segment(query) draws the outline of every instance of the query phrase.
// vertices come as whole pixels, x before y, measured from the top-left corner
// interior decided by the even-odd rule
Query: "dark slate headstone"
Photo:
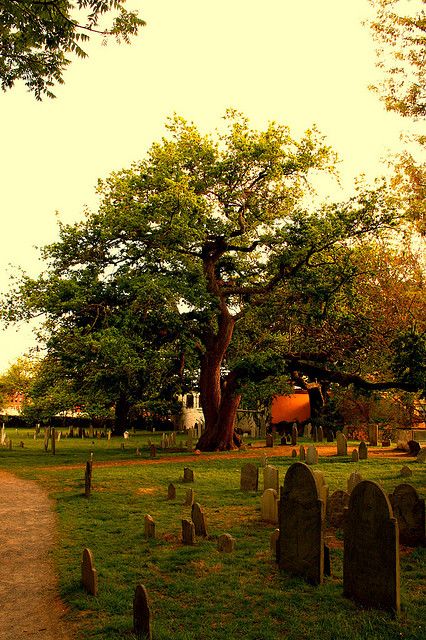
[[[274,438],[272,434],[267,434],[266,437],[266,447],[273,448],[274,444]]]
[[[136,636],[138,640],[152,640],[151,617],[151,613],[146,589],[143,585],[138,584],[135,591],[133,602],[133,632]]]
[[[414,440],[409,440],[408,442],[409,452],[410,456],[412,456],[416,457],[420,451],[421,448],[420,443]]]
[[[205,517],[203,512],[198,502],[192,505],[191,517],[195,527],[195,534],[199,536],[207,537],[207,529]]]
[[[329,524],[333,527],[338,528],[342,528],[344,524],[344,517],[345,509],[348,505],[349,501],[349,493],[345,491],[341,490],[335,490],[330,497],[327,503],[327,517]]]
[[[92,552],[88,549],[86,547],[83,551],[81,566],[81,579],[83,586],[88,593],[92,595],[97,596],[98,586],[98,581],[97,572],[94,566]]]
[[[195,528],[194,524],[190,521],[182,518],[182,543],[185,545],[194,545],[195,541]]]
[[[240,488],[243,491],[258,491],[258,468],[255,464],[249,463],[245,463],[241,469]]]
[[[297,462],[290,466],[286,474],[281,494],[279,510],[279,523],[280,533],[277,548],[278,567],[292,574],[301,576],[313,584],[319,584],[323,582],[324,568],[324,524],[322,516],[323,503],[319,498],[317,486],[314,475],[308,466],[301,462]]]
[[[366,443],[363,441],[361,441],[359,445],[358,450],[359,460],[366,460],[368,456],[368,451]]]
[[[327,431],[326,436],[327,442],[333,442],[334,440],[334,435],[332,430],[330,429],[328,430]]]
[[[287,444],[287,440],[286,435],[283,435],[280,440],[280,444],[284,446],[285,445]]]
[[[389,501],[383,490],[376,482],[365,480],[357,484],[351,493],[348,507],[345,515],[343,579],[344,595],[367,607],[374,607],[399,612],[400,608],[400,582],[398,526]]]
[[[425,500],[420,498],[414,487],[409,484],[404,483],[397,486],[390,498],[393,509],[394,515],[397,519],[399,528],[400,543],[409,546],[425,546]]]
[[[184,467],[184,472],[183,481],[187,483],[192,482],[194,482],[194,473],[192,469]]]
[[[176,497],[176,488],[173,483],[169,483],[168,488],[167,499],[170,500],[174,500]]]

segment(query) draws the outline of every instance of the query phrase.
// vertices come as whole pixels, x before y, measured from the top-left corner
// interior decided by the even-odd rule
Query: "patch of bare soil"
[[[74,637],[72,627],[63,619],[66,612],[65,606],[58,596],[58,585],[51,556],[51,551],[55,543],[56,522],[52,506],[47,495],[35,482],[26,481],[0,470],[0,529],[1,533],[0,558],[0,640],[21,640],[26,639],[53,640],[70,640]]]

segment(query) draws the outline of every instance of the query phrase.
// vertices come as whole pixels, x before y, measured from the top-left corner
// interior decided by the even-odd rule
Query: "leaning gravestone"
[[[327,503],[327,518],[330,526],[337,528],[342,528],[344,524],[344,509],[348,506],[349,500],[349,493],[345,491],[341,490],[337,490],[332,493]]]
[[[394,491],[389,497],[392,505],[394,514],[398,522],[400,543],[409,546],[425,546],[425,500],[420,498],[415,488],[408,484],[403,483],[397,486]]]
[[[358,472],[354,472],[350,474],[350,475],[347,482],[347,491],[350,495],[353,490],[357,484],[359,484],[362,480],[362,476]]]
[[[344,529],[344,546],[343,581],[344,595],[367,607],[374,607],[399,612],[400,608],[399,547],[397,522],[393,515],[390,503],[383,490],[376,482],[366,480],[359,483],[352,491],[346,513]]]
[[[168,488],[167,499],[170,500],[174,500],[176,497],[176,488],[173,483],[169,483]]]
[[[195,527],[195,534],[199,536],[207,537],[207,530],[205,517],[203,512],[198,502],[192,505],[191,517]]]
[[[97,572],[94,567],[93,558],[91,551],[87,547],[83,551],[81,566],[81,580],[84,588],[88,593],[92,595],[97,596],[98,588],[98,581]]]
[[[311,465],[317,464],[318,460],[318,454],[316,449],[314,445],[309,445],[307,449],[306,456],[306,464]]]
[[[194,524],[190,521],[186,519],[182,519],[182,543],[185,545],[195,545],[195,528]]]
[[[262,496],[261,501],[261,520],[264,521],[274,523],[278,523],[278,494],[276,490],[270,488],[265,490]]]
[[[363,441],[361,441],[359,445],[358,450],[359,460],[366,460],[368,456],[368,451],[366,443]]]
[[[347,454],[347,439],[344,433],[340,431],[339,431],[336,436],[337,448],[337,455],[342,456],[346,456]]]
[[[193,470],[190,469],[185,467],[184,470],[183,482],[187,483],[192,482],[194,482],[194,474]]]
[[[247,463],[241,468],[240,487],[241,491],[258,491],[258,470],[257,466],[251,463]]]
[[[315,478],[309,467],[302,463],[297,462],[290,466],[286,474],[280,500],[279,513],[280,534],[277,549],[277,557],[279,568],[287,571],[292,574],[301,576],[311,583],[318,584],[323,583],[324,565],[324,522],[322,516],[323,505],[319,497]]]
[[[146,514],[144,518],[144,533],[145,537],[149,539],[151,538],[155,538],[155,522],[153,518],[148,514]]]
[[[152,631],[151,626],[152,618],[146,589],[143,585],[138,584],[135,591],[133,602],[133,632],[138,640],[152,640]]]
[[[235,539],[229,534],[226,533],[221,535],[218,539],[217,548],[219,552],[229,553],[235,551]]]
[[[278,492],[279,490],[279,470],[272,466],[265,466],[263,473],[263,486],[264,490],[269,489],[273,489]]]

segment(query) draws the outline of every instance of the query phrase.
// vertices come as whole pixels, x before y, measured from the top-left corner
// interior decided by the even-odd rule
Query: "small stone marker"
[[[300,445],[299,452],[299,460],[302,462],[304,462],[306,457],[304,445]]]
[[[291,438],[291,444],[294,448],[297,444],[298,434],[298,429],[296,423],[293,423],[292,427]]]
[[[156,446],[153,444],[151,444],[150,447],[150,458],[155,458],[156,456]]]
[[[240,488],[243,491],[258,491],[258,469],[256,465],[251,463],[245,463],[241,469]]]
[[[337,448],[337,455],[342,456],[346,456],[347,454],[347,439],[344,433],[340,431],[338,431],[336,436]]]
[[[176,497],[176,488],[173,483],[170,483],[168,486],[167,500],[174,500]]]
[[[278,494],[276,490],[269,488],[264,491],[261,500],[261,520],[264,521],[274,523],[278,523]]]
[[[350,495],[356,485],[362,481],[362,476],[358,472],[354,472],[350,474],[350,475],[347,482],[347,491]]]
[[[136,636],[138,640],[152,640],[152,631],[151,627],[152,617],[149,604],[147,591],[144,585],[138,584],[135,591],[133,602],[133,632]]]
[[[323,442],[324,438],[324,434],[322,426],[319,426],[317,432],[318,443],[319,442]]]
[[[366,460],[368,456],[368,451],[366,443],[363,441],[361,441],[358,448],[359,460]]]
[[[388,439],[386,439],[382,441],[382,447],[390,447],[391,445],[391,441]]]
[[[82,584],[84,588],[88,593],[92,595],[97,596],[98,588],[98,578],[96,569],[94,567],[93,556],[91,551],[87,547],[83,551],[81,566],[81,578]]]
[[[311,465],[317,464],[318,460],[318,454],[316,449],[314,445],[309,445],[307,449],[306,456],[306,464]]]
[[[394,491],[390,496],[390,500],[392,505],[394,514],[397,519],[399,528],[400,543],[409,546],[424,546],[426,541],[425,538],[425,500],[420,498],[415,488],[408,484],[403,483],[397,486]]]
[[[402,477],[408,477],[412,476],[413,473],[411,469],[407,466],[403,466],[400,471],[399,475]]]
[[[298,456],[296,449],[293,449],[292,452],[292,458],[297,458],[297,454]]]
[[[279,568],[287,571],[292,574],[301,576],[313,584],[319,584],[323,582],[324,566],[324,536],[323,505],[318,494],[317,484],[314,475],[307,465],[297,462],[290,466],[286,474],[281,494],[279,510],[279,517],[280,531],[277,554]]]
[[[192,482],[194,482],[194,473],[192,469],[185,467],[184,470],[183,482],[187,483]]]
[[[235,539],[229,534],[226,533],[221,535],[218,539],[217,548],[219,552],[230,553],[235,550]]]
[[[357,449],[353,449],[351,457],[351,460],[354,462],[358,462],[359,460],[359,454]]]
[[[329,524],[333,527],[338,528],[342,528],[344,524],[344,519],[345,509],[348,505],[350,496],[348,492],[341,490],[337,490],[332,493],[327,503],[327,517]]]
[[[194,545],[195,541],[195,526],[191,521],[186,519],[182,519],[182,543],[185,545]]]
[[[369,445],[372,446],[378,446],[379,429],[377,424],[373,424],[369,426]]]
[[[148,514],[146,514],[144,518],[144,533],[145,537],[149,539],[151,538],[155,538],[155,522],[153,518]]]
[[[192,506],[194,502],[194,493],[193,489],[188,489],[186,493],[185,501],[184,502],[184,506]]]
[[[400,612],[400,582],[398,526],[389,501],[383,490],[376,482],[365,480],[355,486],[351,494],[345,518],[344,533],[343,586],[345,596],[367,607],[375,607],[396,612]]]
[[[195,535],[200,536],[207,537],[207,529],[205,517],[203,512],[198,502],[192,505],[191,517],[195,527]]]
[[[279,538],[279,529],[275,529],[273,533],[271,534],[270,539],[270,549],[271,553],[277,561],[277,546]]]
[[[91,461],[87,461],[86,463],[85,476],[85,497],[88,498],[90,497],[92,484],[92,465]]]
[[[264,490],[269,489],[273,489],[278,492],[279,490],[279,469],[269,465],[264,468],[263,475],[263,486]]]
[[[266,437],[266,447],[271,448],[273,448],[274,444],[273,434],[267,434]]]

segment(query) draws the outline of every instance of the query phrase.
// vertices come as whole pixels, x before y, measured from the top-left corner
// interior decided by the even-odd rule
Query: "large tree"
[[[184,352],[198,355],[200,397],[207,427],[197,446],[204,450],[229,449],[239,446],[233,429],[243,381],[251,377],[259,379],[269,375],[271,359],[265,350],[255,363],[249,354],[263,331],[274,342],[274,325],[288,321],[287,335],[299,304],[310,303],[313,308],[324,309],[345,283],[357,275],[352,259],[357,243],[392,225],[396,214],[384,188],[359,190],[349,201],[312,208],[308,177],[320,171],[334,171],[334,154],[314,129],[296,141],[285,126],[271,123],[264,132],[252,130],[244,117],[230,112],[224,132],[203,136],[194,125],[176,117],[169,124],[169,136],[152,147],[145,160],[112,175],[98,186],[102,201],[97,212],[89,213],[81,224],[61,227],[61,239],[43,251],[50,265],[38,281],[27,280],[18,290],[18,297],[30,313],[47,313],[49,323],[75,322],[77,306],[67,281],[93,273],[101,283],[117,281],[146,282],[147,277],[163,299],[172,299],[184,342]],[[274,373],[287,374],[304,361],[295,352]],[[49,291],[48,299],[57,301],[56,308],[48,303],[44,291]],[[305,366],[318,375],[310,359]],[[20,310],[16,303],[11,304],[15,314]],[[275,342],[270,356],[277,352]]]
[[[69,53],[84,59],[87,55],[83,47],[92,34],[98,34],[106,40],[110,37],[129,42],[130,37],[137,34],[141,26],[145,24],[135,11],[128,11],[124,8],[125,0],[77,0],[73,2],[66,0],[0,0],[0,77],[2,89],[6,90],[12,88],[17,80],[23,80],[31,92],[40,100],[42,96],[55,97],[51,90],[54,85],[63,83],[63,73],[70,61]],[[104,24],[104,18],[111,14],[115,15],[109,25]]]

